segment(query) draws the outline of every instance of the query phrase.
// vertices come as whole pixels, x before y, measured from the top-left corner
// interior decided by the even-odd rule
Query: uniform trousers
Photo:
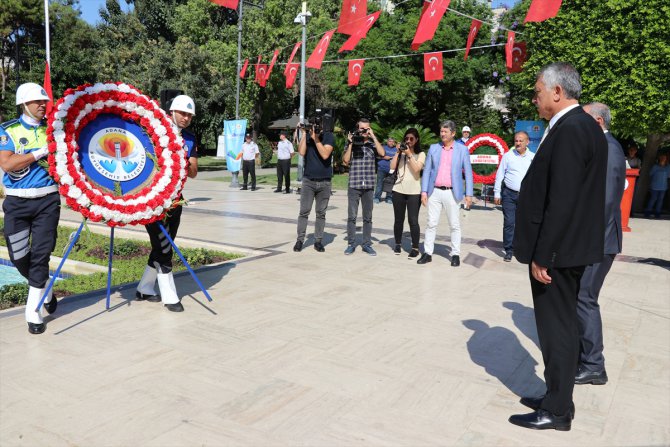
[[[285,190],[288,192],[290,189],[290,172],[291,159],[281,159],[277,161],[277,190],[282,190],[282,183],[286,184],[285,185]]]
[[[430,255],[433,254],[437,227],[439,223],[441,211],[444,209],[448,218],[451,230],[450,234],[452,247],[451,256],[460,255],[461,238],[460,217],[460,210],[459,203],[455,200],[452,189],[443,190],[435,188],[428,199],[428,214],[427,227],[425,232],[424,247],[424,252]]]
[[[243,160],[243,186],[247,188],[249,173],[251,176],[251,188],[255,190],[256,184],[255,160]]]
[[[172,271],[172,264],[173,250],[172,245],[160,228],[159,223],[162,223],[168,233],[173,241],[176,237],[180,222],[182,211],[182,206],[178,206],[168,212],[168,217],[163,221],[157,221],[145,226],[146,230],[149,235],[152,249],[149,256],[148,262],[148,266],[156,269],[156,262],[160,266],[160,270],[157,269],[158,273],[168,273]]]

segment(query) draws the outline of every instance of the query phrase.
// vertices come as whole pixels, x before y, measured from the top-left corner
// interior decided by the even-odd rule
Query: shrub
[[[273,157],[273,152],[271,143],[265,135],[259,135],[256,140],[256,144],[258,145],[261,157],[260,156],[261,162],[261,167],[269,167],[271,161]]]
[[[0,288],[0,309],[4,309],[25,304],[29,288],[28,284],[22,283],[15,284],[6,285]]]

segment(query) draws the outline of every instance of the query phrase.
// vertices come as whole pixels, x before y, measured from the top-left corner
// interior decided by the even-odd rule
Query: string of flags
[[[306,67],[320,70],[335,32],[350,36],[337,52],[352,51],[366,35],[379,18],[381,10],[371,14],[367,14],[367,0],[343,0],[337,28],[324,32],[308,59]],[[410,48],[415,51],[424,43],[432,40],[442,18],[449,9],[450,0],[424,0],[419,22]],[[519,72],[526,57],[526,46],[524,42],[515,42],[516,32],[507,29],[507,37],[505,45],[506,66],[508,73]],[[540,22],[556,16],[563,0],[532,0],[524,22]],[[424,78],[426,82],[443,79],[442,53],[464,49],[432,52],[424,54]],[[261,64],[262,56],[258,55],[258,60],[255,65],[255,80],[261,87],[265,87],[281,50],[275,49],[270,64]],[[297,76],[299,64],[292,62],[302,42],[296,42],[285,67],[286,88],[291,88]],[[359,84],[365,60],[370,58],[349,60],[348,85],[354,86]],[[478,32],[481,28],[483,21],[473,17],[464,52],[464,61],[468,58],[471,49]],[[239,6],[239,0],[209,0],[216,4],[233,9]],[[249,62],[247,57],[238,75],[245,79]],[[415,56],[417,54],[384,56],[379,58]],[[498,45],[475,47],[484,48]]]

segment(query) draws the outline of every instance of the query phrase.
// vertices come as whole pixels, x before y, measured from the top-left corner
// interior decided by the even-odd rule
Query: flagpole
[[[44,0],[45,22],[46,49],[46,60],[50,67],[50,44],[49,9],[49,0]]]
[[[306,54],[306,49],[307,31],[306,29],[308,18],[312,15],[307,12],[307,3],[305,0],[302,4],[302,11],[300,15],[300,21],[302,25],[302,34],[301,57],[301,70],[300,95],[299,118],[299,123],[303,123],[305,118],[305,100]]]
[[[237,65],[236,88],[236,119],[239,119],[240,88],[241,78],[240,80],[241,64],[242,31],[243,27],[242,20],[243,10],[243,6],[244,0],[239,0],[238,26],[238,50]]]

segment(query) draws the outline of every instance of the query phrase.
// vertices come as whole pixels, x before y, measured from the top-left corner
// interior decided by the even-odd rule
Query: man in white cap
[[[20,117],[0,125],[0,168],[5,171],[3,181],[6,197],[2,207],[5,214],[4,232],[10,259],[19,272],[28,280],[29,288],[25,313],[28,329],[31,334],[41,334],[47,329],[40,310],[36,309],[44,293],[49,276],[49,262],[51,253],[55,247],[60,210],[60,198],[57,185],[45,169],[37,162],[48,155],[45,114],[47,103],[51,100],[42,86],[34,83],[26,83],[19,86],[16,93],[16,105],[22,106],[22,113]],[[44,307],[48,313],[53,313],[57,306],[57,300],[50,295],[45,301]]]
[[[467,143],[470,138],[471,130],[469,126],[464,126],[462,129],[462,136],[460,140],[459,141],[463,143],[463,144],[467,146]]]
[[[176,238],[182,212],[182,205],[177,205],[168,212],[162,221],[152,223],[146,226],[150,238],[152,249],[145,271],[138,285],[136,293],[136,299],[141,301],[158,302],[162,301],[165,307],[172,312],[182,312],[184,309],[177,294],[172,272],[172,259],[173,253],[172,246],[160,228],[159,223],[162,223],[172,240]],[[197,177],[198,165],[197,160],[198,154],[195,136],[184,129],[190,125],[195,113],[195,105],[193,99],[186,95],[178,95],[172,101],[170,109],[172,119],[183,139],[188,161],[188,167],[187,174],[189,178]],[[154,288],[157,280],[161,295],[157,295]]]

